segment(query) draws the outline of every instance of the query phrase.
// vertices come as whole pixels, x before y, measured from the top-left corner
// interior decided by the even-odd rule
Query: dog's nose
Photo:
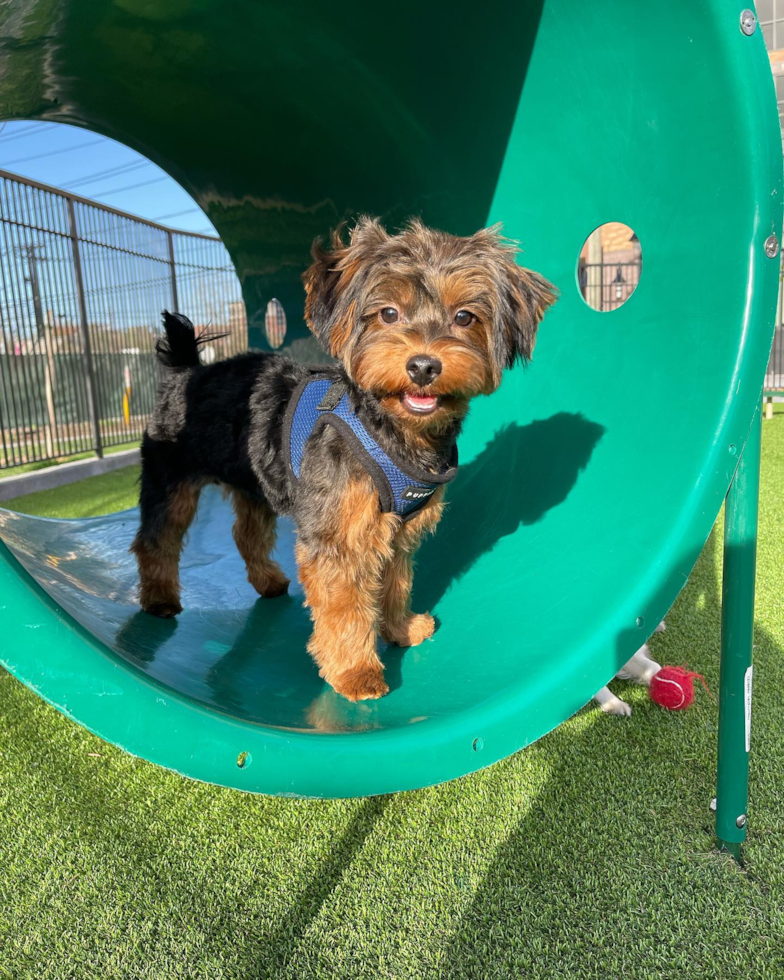
[[[423,354],[419,354],[411,357],[407,362],[407,372],[413,382],[419,386],[424,387],[433,383],[442,370],[442,363],[436,358]]]

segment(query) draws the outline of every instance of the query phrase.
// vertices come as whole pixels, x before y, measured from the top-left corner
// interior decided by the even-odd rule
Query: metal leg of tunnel
[[[730,853],[740,862],[742,845],[747,833],[748,778],[751,722],[752,661],[761,433],[761,405],[755,413],[749,435],[726,499],[723,565],[718,753],[716,805],[716,832],[719,848]]]

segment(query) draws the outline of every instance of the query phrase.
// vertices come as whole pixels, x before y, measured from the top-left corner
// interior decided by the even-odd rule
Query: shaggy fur
[[[410,602],[414,555],[423,535],[436,527],[444,504],[441,489],[405,524],[395,513],[382,513],[377,490],[365,469],[332,426],[322,427],[308,439],[298,481],[290,480],[282,446],[284,413],[295,387],[313,371],[282,356],[253,352],[209,366],[199,365],[198,339],[188,318],[165,312],[166,340],[159,344],[159,357],[168,369],[142,445],[141,524],[132,548],[139,562],[141,606],[148,612],[165,618],[181,612],[178,567],[182,543],[205,483],[220,483],[231,491],[237,519],[233,536],[247,565],[249,580],[263,597],[285,593],[288,582],[270,555],[275,543],[275,515],[288,515],[296,522],[298,569],[315,627],[308,648],[325,680],[350,700],[381,697],[388,690],[377,648],[378,636],[403,646],[416,645],[433,634],[433,617],[411,613]],[[304,275],[307,325],[337,363],[318,371],[346,384],[352,407],[381,447],[414,468],[440,472],[447,466],[471,398],[497,389],[504,368],[531,357],[540,320],[556,296],[549,282],[515,263],[515,246],[492,228],[462,239],[411,222],[401,234],[389,235],[375,219],[362,218],[346,240],[333,232],[330,249],[314,243],[313,263]]]

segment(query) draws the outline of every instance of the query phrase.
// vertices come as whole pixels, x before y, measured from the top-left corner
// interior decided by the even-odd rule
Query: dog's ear
[[[506,278],[507,282],[503,297],[503,359],[505,367],[512,367],[518,359],[525,362],[531,359],[536,342],[538,327],[546,311],[557,300],[557,292],[554,286],[538,273],[520,266],[511,258],[507,263]]]
[[[343,241],[343,225],[331,232],[330,248],[325,248],[320,238],[314,242],[311,252],[313,262],[303,275],[306,293],[305,318],[309,328],[325,350],[338,359],[342,356],[352,340],[357,324],[357,302],[368,272],[372,267],[380,246],[388,240],[388,234],[376,219],[361,216],[351,231],[348,244]]]
[[[493,328],[493,352],[495,364],[496,381],[500,384],[500,375],[504,368],[511,367],[519,360],[525,362],[531,359],[536,341],[538,327],[546,311],[557,299],[557,291],[554,286],[538,273],[517,264],[515,257],[518,251],[516,243],[503,238],[499,233],[498,226],[479,233],[491,248],[496,271],[497,300]]]

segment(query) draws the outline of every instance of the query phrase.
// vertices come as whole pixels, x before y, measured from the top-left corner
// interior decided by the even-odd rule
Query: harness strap
[[[375,441],[351,407],[346,385],[329,377],[317,376],[306,379],[296,388],[288,405],[284,422],[284,450],[288,463],[290,477],[295,484],[299,478],[306,444],[311,435],[327,424],[334,427],[372,478],[379,495],[382,512],[395,512],[405,521],[420,509],[439,487],[451,481],[457,471],[457,450],[455,446],[450,464],[442,473],[434,474],[424,470],[418,472],[407,464],[405,468]]]

